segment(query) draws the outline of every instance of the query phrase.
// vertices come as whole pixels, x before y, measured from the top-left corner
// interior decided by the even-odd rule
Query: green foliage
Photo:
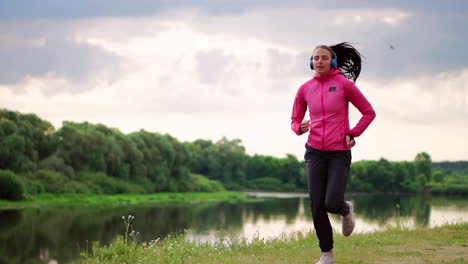
[[[96,127],[91,125],[86,122],[81,124],[69,122],[64,122],[63,127],[54,134],[54,136],[57,140],[57,150],[56,155],[63,160],[77,171],[87,170],[106,173],[107,165],[105,161],[105,157],[110,151],[110,143],[101,132],[96,129]]]
[[[128,193],[145,193],[145,189],[139,185],[121,180],[108,176],[103,173],[97,172],[82,172],[77,175],[77,181],[82,183],[86,185],[92,192],[97,193],[113,194]]]
[[[452,162],[446,161],[444,162],[433,162],[433,167],[441,170],[446,174],[456,173],[464,175],[468,175],[468,161],[454,161]]]
[[[33,114],[23,114],[16,112],[5,110],[0,110],[0,169],[8,169],[17,172],[29,172],[35,170],[38,160],[49,155],[51,151],[51,139],[50,135],[54,130],[53,126],[48,122],[42,120]]]
[[[46,191],[43,184],[41,180],[36,179],[33,177],[23,176],[21,177],[25,191],[25,194],[30,195],[37,195],[45,192]],[[25,175],[29,175],[31,174],[27,174]]]
[[[423,153],[418,153],[415,158],[414,165],[415,163],[416,174],[417,174],[419,178],[421,174],[425,179],[425,183],[431,180],[432,172],[432,163],[430,155],[425,152],[421,152]],[[424,181],[424,180],[422,179],[421,179],[417,181],[423,183]]]
[[[10,200],[15,201],[24,199],[24,189],[23,184],[19,178],[12,172],[8,170],[0,170],[0,199]]]
[[[464,195],[468,194],[468,175],[461,175],[456,173],[452,173],[451,175],[446,175],[441,179],[439,181],[435,181],[428,184],[428,185],[433,193],[455,195]],[[437,175],[439,175],[440,171],[439,172]],[[439,178],[441,177],[437,176]]]
[[[214,144],[212,141],[203,140],[199,139],[191,143],[186,143],[191,155],[190,166],[190,170],[194,173],[205,175],[209,178],[220,181],[228,190],[238,190],[248,188],[253,188],[255,179],[267,177],[275,180],[280,183],[274,189],[279,190],[287,191],[300,189],[305,190],[307,185],[305,176],[304,163],[300,161],[294,156],[289,154],[284,158],[277,158],[270,156],[255,155],[251,156],[245,154],[245,150],[239,139],[230,140],[223,138]],[[272,187],[267,187],[270,191]]]
[[[52,170],[62,174],[66,176],[70,179],[74,178],[75,176],[75,172],[73,168],[65,163],[63,159],[55,154],[52,155],[42,160],[38,163],[38,168],[41,169],[48,170]]]
[[[143,130],[129,135],[130,140],[134,143],[136,147],[142,154],[141,161],[136,162],[134,168],[135,177],[145,177],[151,180],[154,184],[156,191],[185,191],[189,190],[189,170],[188,166],[189,160],[189,154],[185,145],[179,142],[174,138],[168,135],[161,135],[157,133],[152,133]]]
[[[142,188],[143,192],[141,193],[152,193],[156,191],[154,183],[149,179],[145,177],[137,177],[131,181],[132,183]]]
[[[188,144],[189,152],[191,157],[190,162],[190,170],[195,173],[204,175],[211,179],[226,183],[236,183],[243,186],[246,182],[246,178],[245,167],[247,155],[245,153],[245,149],[241,144],[241,140],[238,139],[230,140],[224,137],[216,143],[204,140],[195,140],[192,144]]]
[[[351,169],[350,190],[355,191],[370,192],[374,191],[385,192],[425,192],[432,191],[433,193],[448,194],[464,194],[468,193],[468,174],[446,173],[455,170],[438,168],[433,169],[429,154],[423,152],[416,155],[415,162],[389,162],[384,159],[377,161],[364,161],[353,163]],[[463,171],[464,167],[460,165],[464,162],[454,162],[458,171]],[[443,162],[444,168],[451,168],[450,162]]]
[[[202,175],[196,174],[191,174],[191,177],[190,181],[192,186],[190,187],[193,188],[189,191],[204,192],[221,192],[225,191],[225,189],[221,183],[217,181],[208,179],[208,178]]]
[[[468,195],[468,184],[460,184],[436,183],[432,183],[428,185],[431,189],[431,192],[435,194],[456,195]]]
[[[415,162],[390,162],[382,157],[379,161],[362,161],[353,163],[351,167],[349,188],[351,191],[370,192],[376,191],[379,192],[407,192],[424,191],[431,178],[431,169],[430,156],[426,153],[421,153],[416,156]]]
[[[41,182],[44,188],[45,192],[50,193],[65,193],[70,191],[68,183],[69,183],[69,179],[65,176],[64,175],[54,171],[48,170],[39,170],[31,174],[31,178],[37,180]]]
[[[438,169],[435,169],[432,176],[434,182],[442,182],[444,178],[444,174],[442,170]]]
[[[254,179],[250,181],[249,180],[248,186],[249,188],[257,190],[264,190],[279,191],[283,190],[284,186],[283,188],[281,181],[278,179],[270,177],[263,177],[261,178]]]
[[[65,122],[57,132],[50,123],[42,120],[33,114],[26,114],[0,109],[0,169],[8,169],[20,176],[26,194],[53,193],[112,193],[133,192],[138,193],[161,192],[185,192],[194,190],[240,190],[248,188],[283,191],[306,191],[307,183],[304,162],[289,154],[284,158],[260,155],[247,155],[240,139],[230,140],[224,137],[216,142],[201,139],[182,143],[172,136],[149,132],[142,130],[126,135],[116,129],[100,124]],[[377,161],[361,161],[352,164],[348,190],[362,192],[410,192],[425,191],[444,192],[444,188],[451,192],[461,192],[468,180],[468,161],[432,163],[429,153],[422,152],[417,154],[413,162],[391,162],[383,158]],[[202,175],[212,181],[211,182],[197,176],[189,176],[192,174]]]

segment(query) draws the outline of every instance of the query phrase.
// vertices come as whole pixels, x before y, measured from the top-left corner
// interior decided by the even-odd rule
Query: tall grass
[[[251,242],[244,238],[219,237],[209,242],[198,242],[190,241],[182,234],[168,237],[162,240],[158,239],[148,242],[138,243],[136,232],[132,232],[129,224],[132,219],[127,218],[127,226],[125,234],[107,246],[94,243],[91,249],[81,254],[81,264],[114,264],[131,263],[135,264],[190,263],[294,263],[315,263],[320,255],[317,238],[314,233],[296,233],[267,240],[256,237]],[[468,223],[457,223],[431,229],[396,227],[389,227],[385,231],[367,234],[355,234],[347,238],[335,233],[335,260],[339,263],[363,264],[370,263],[468,263],[467,241],[468,233]]]

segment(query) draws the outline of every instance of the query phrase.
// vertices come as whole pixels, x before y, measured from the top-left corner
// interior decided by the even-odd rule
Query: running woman
[[[316,72],[315,76],[300,87],[296,95],[293,107],[291,128],[298,136],[309,132],[304,158],[305,160],[309,194],[314,226],[322,253],[321,259],[315,264],[334,264],[333,251],[333,232],[327,212],[340,215],[342,219],[342,232],[344,236],[350,236],[355,226],[355,217],[353,205],[350,201],[345,201],[344,196],[349,176],[351,161],[351,149],[355,144],[355,138],[363,133],[376,116],[374,109],[355,84],[361,70],[361,55],[350,43],[344,42],[333,46],[320,45],[315,48],[310,61],[310,67]],[[350,101],[360,112],[362,116],[356,125],[350,130],[348,114],[348,105]],[[303,121],[308,107],[310,119]]]

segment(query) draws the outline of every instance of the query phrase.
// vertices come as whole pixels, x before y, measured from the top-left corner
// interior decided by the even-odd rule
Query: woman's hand
[[[349,148],[355,147],[354,146],[356,143],[354,139],[351,139],[349,135],[346,135],[346,143]]]
[[[304,133],[308,132],[310,128],[310,120],[306,120],[302,122],[301,125],[301,131]]]

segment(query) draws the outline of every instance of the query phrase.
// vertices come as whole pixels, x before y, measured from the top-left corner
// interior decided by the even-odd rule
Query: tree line
[[[260,155],[248,155],[240,140],[223,138],[217,141],[198,139],[192,142],[181,142],[172,136],[143,130],[127,134],[101,124],[66,122],[57,131],[50,122],[41,119],[34,114],[25,114],[4,109],[0,113],[0,199],[16,200],[40,193],[139,193],[205,191],[242,190],[248,189],[282,191],[305,191],[307,187],[304,162],[289,153],[283,158]],[[430,157],[427,153],[419,153],[413,162],[390,162],[382,158],[378,161],[362,161],[353,163],[349,183],[349,190],[369,192],[379,191],[408,192],[434,190],[444,193],[448,188],[454,193],[467,191],[467,173],[457,174],[452,170],[434,169]]]

